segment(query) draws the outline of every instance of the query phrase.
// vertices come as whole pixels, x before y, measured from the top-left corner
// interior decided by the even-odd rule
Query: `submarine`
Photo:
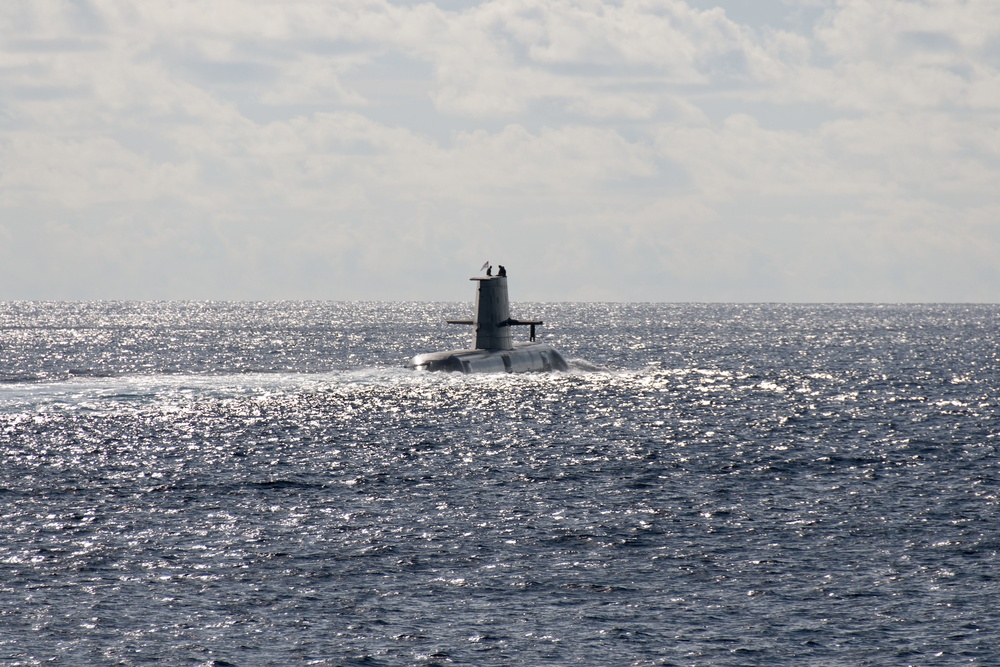
[[[506,270],[501,264],[496,276],[492,275],[492,267],[487,268],[487,275],[469,278],[477,283],[474,317],[470,320],[447,320],[448,324],[468,325],[473,327],[472,348],[468,349],[417,354],[409,362],[406,367],[417,370],[474,373],[509,373],[567,371],[568,364],[559,352],[549,345],[535,341],[536,326],[544,324],[541,320],[518,320],[510,317]],[[516,326],[529,326],[529,341],[513,343],[511,329]]]

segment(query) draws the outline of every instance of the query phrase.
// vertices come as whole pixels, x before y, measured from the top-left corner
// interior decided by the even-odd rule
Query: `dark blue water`
[[[408,372],[400,367],[415,352],[465,345],[468,331],[441,322],[470,315],[466,304],[5,303],[0,311],[0,664],[65,664],[572,665],[988,665],[1000,663],[1000,355],[998,306],[856,306],[560,304],[514,307],[514,316],[543,316],[545,339],[575,361],[569,374],[463,377]]]

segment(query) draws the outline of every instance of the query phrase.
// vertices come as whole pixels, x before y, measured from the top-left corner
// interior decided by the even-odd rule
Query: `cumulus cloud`
[[[537,299],[772,300],[997,300],[1000,296],[1000,250],[995,185],[1000,175],[1000,7],[989,1],[816,0],[807,3],[682,0],[559,1],[491,0],[463,7],[367,0],[223,0],[140,3],[133,0],[35,1],[0,4],[0,286],[1,298],[466,298],[462,278],[489,255],[523,272],[522,296]]]

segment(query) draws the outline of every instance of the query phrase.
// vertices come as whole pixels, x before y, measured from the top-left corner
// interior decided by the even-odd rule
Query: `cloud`
[[[1000,9],[992,2],[861,0],[804,3],[723,1],[711,8],[680,0],[489,1],[460,7],[367,0],[315,0],[140,3],[133,0],[41,1],[0,5],[0,239],[0,297],[466,298],[461,278],[489,256],[523,272],[529,299],[1000,300],[996,183],[1000,178]]]

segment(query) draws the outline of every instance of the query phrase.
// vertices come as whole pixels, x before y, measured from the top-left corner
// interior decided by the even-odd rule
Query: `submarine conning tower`
[[[479,281],[473,323],[474,329],[473,348],[478,349],[501,350],[513,350],[509,311],[509,302],[506,276],[474,277],[472,281]]]
[[[535,327],[544,323],[540,320],[515,320],[509,316],[509,303],[506,274],[496,276],[474,277],[469,279],[478,283],[473,320],[448,320],[448,324],[461,324],[474,326],[473,349],[480,350],[510,350],[514,348],[512,341],[511,326],[524,325],[530,326],[529,337],[530,342],[535,342]]]

